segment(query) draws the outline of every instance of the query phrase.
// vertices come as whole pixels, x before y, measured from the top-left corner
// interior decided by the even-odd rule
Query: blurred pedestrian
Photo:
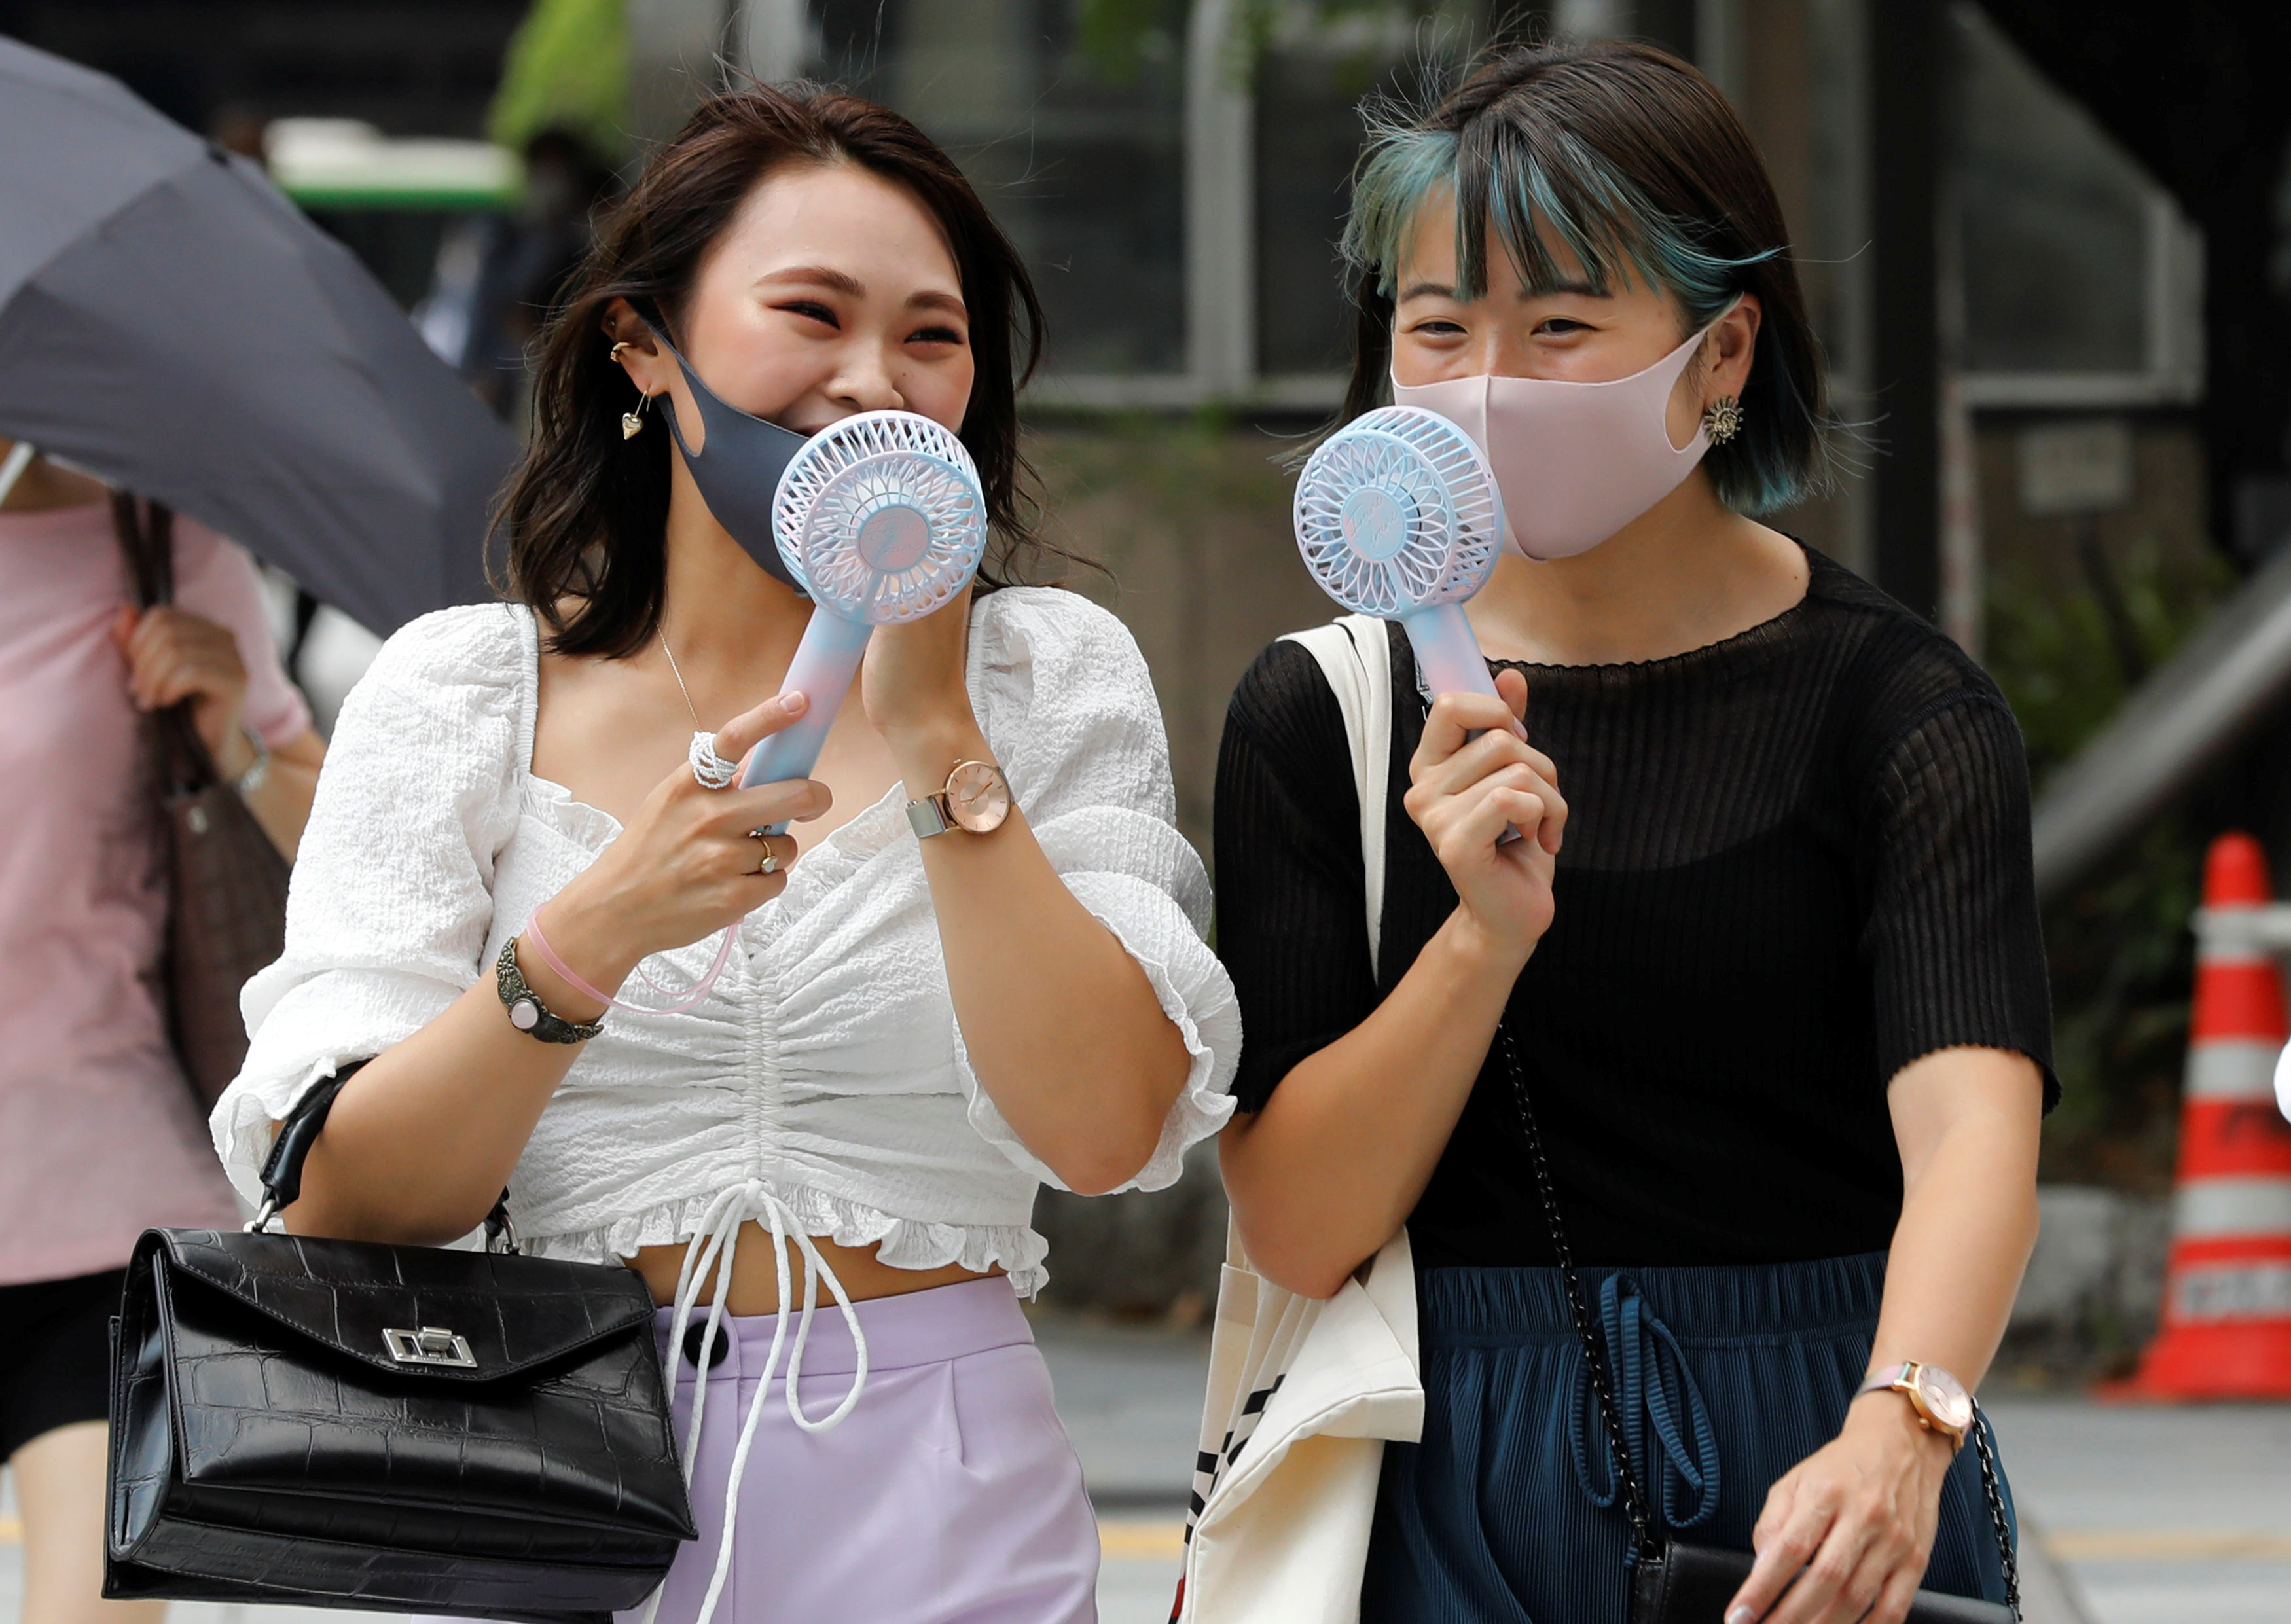
[[[1041,1284],[1046,1246],[1028,1220],[1041,1180],[1089,1192],[1173,1183],[1186,1148],[1223,1125],[1239,1033],[1230,985],[1205,943],[1206,875],[1178,831],[1160,710],[1136,646],[1114,618],[1068,591],[1000,584],[1036,547],[1020,511],[1016,393],[1038,339],[1038,309],[1017,255],[952,162],[903,117],[850,96],[801,87],[726,93],[703,103],[613,213],[541,351],[532,449],[503,500],[512,602],[433,614],[393,637],[343,709],[289,913],[285,957],[251,986],[252,1052],[216,1117],[219,1146],[242,1190],[310,1084],[347,1072],[285,1218],[294,1232],[434,1245],[470,1231],[502,1193],[529,1253],[635,1267],[651,1287],[700,1533],[659,1592],[660,1624],[902,1619],[1050,1624],[1091,1618],[1098,1545],[1080,1471],[1017,1298]],[[978,586],[921,621],[877,631],[811,779],[734,789],[728,765],[804,712],[778,691],[811,609],[711,475],[861,412],[890,407],[959,430],[977,464],[997,538]],[[719,397],[703,443],[692,378]],[[659,423],[671,411],[696,461]]]
[[[477,394],[501,416],[517,415],[522,408],[537,336],[559,306],[593,240],[595,216],[611,199],[615,173],[576,132],[551,125],[534,135],[523,147],[524,190],[513,213],[478,214],[454,223],[440,244],[431,287],[414,311],[414,320],[441,357],[459,370]]]
[[[1821,367],[1775,195],[1737,115],[1693,68],[1650,47],[1601,42],[1514,50],[1488,60],[1429,117],[1378,130],[1361,168],[1347,237],[1362,318],[1348,416],[1391,398],[1455,417],[1487,452],[1515,543],[1469,612],[1504,698],[1422,693],[1408,640],[1391,637],[1392,729],[1379,959],[1363,940],[1364,864],[1344,716],[1312,653],[1276,642],[1246,675],[1230,707],[1216,794],[1221,943],[1250,1031],[1222,1163],[1250,1259],[1279,1284],[1325,1297],[1405,1225],[1416,1265],[1426,1411],[1421,1443],[1387,1444],[1361,1602],[1365,1620],[1531,1617],[1539,1624],[1620,1624],[1634,1533],[1588,1347],[1599,1348],[1623,1445],[1644,1486],[1651,1537],[1758,1553],[1728,1624],[1897,1624],[1918,1586],[2001,1601],[2000,1551],[1965,1426],[2033,1242],[2039,1113],[2055,1092],[2020,735],[1992,681],[1942,635],[1834,562],[1757,520],[1809,489],[1824,430]],[[1571,1248],[1596,1330],[1582,1343],[1557,1269]]]
[[[106,487],[0,438],[0,463],[20,470],[0,503],[0,775],[14,786],[0,861],[0,1454],[14,1470],[24,1537],[24,1624],[62,1624],[132,1615],[100,1600],[109,1360],[106,1322],[118,1308],[123,1269],[138,1234],[149,1226],[235,1226],[237,1211],[207,1148],[197,1107],[171,1044],[159,979],[168,896],[138,713],[189,701],[199,737],[279,848],[292,857],[309,810],[323,747],[279,662],[252,559],[237,546],[187,519],[174,523],[176,604],[140,614],[130,606],[129,569]],[[163,1604],[135,1604],[155,1620]]]

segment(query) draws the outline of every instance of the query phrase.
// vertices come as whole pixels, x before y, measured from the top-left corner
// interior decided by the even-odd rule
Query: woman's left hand
[[[190,699],[195,727],[221,769],[230,775],[228,757],[252,753],[240,731],[249,679],[231,630],[178,607],[162,607],[144,611],[124,608],[114,625],[112,637],[128,663],[130,692],[138,709],[149,712]]]
[[[1923,1428],[1901,1395],[1883,1392],[1864,1395],[1853,1404],[1838,1436],[1773,1484],[1752,1538],[1758,1556],[1751,1574],[1725,1612],[1726,1624],[1901,1624],[1922,1579],[1936,1534],[1941,1489],[1954,1452],[1947,1436]]]
[[[876,628],[870,640],[860,677],[861,696],[868,720],[895,749],[902,739],[920,736],[959,737],[973,733],[977,726],[964,675],[972,591],[968,587],[945,607],[918,621]]]

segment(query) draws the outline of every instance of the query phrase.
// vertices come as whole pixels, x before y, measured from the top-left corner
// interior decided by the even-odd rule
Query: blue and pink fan
[[[816,605],[783,686],[808,695],[810,707],[794,725],[766,739],[751,756],[742,787],[809,776],[875,627],[917,620],[946,606],[972,580],[983,554],[987,527],[986,506],[976,465],[957,437],[938,423],[911,412],[873,411],[844,419],[810,438],[791,461],[779,480],[773,504],[773,533],[782,558]]]
[[[1298,480],[1293,505],[1294,530],[1305,564],[1328,595],[1350,611],[1401,622],[1431,692],[1496,693],[1464,607],[1490,579],[1503,543],[1505,516],[1493,473],[1479,447],[1451,419],[1416,406],[1387,406],[1365,414],[1329,438],[1310,457]]]

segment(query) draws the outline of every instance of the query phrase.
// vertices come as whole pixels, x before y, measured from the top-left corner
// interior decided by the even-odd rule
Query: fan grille
[[[1472,597],[1491,574],[1502,541],[1502,511],[1492,476],[1479,448],[1451,420],[1420,408],[1392,406],[1364,414],[1326,441],[1309,460],[1298,481],[1293,511],[1296,536],[1306,565],[1329,595],[1355,612],[1387,617]]]
[[[776,494],[773,526],[782,556],[819,604],[848,618],[883,625],[917,619],[945,606],[968,584],[983,554],[986,528],[985,505],[974,463],[960,439],[938,424],[914,414],[885,410],[849,417],[815,436],[789,464]]]

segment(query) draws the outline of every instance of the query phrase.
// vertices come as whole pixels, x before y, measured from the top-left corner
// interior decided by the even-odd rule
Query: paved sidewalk
[[[2075,1399],[1997,1401],[1991,1408],[2019,1502],[2036,1523],[2044,1546],[2067,1574],[2091,1624],[2291,1624],[2291,1405],[2102,1406]]]
[[[1073,1439],[1099,1513],[1103,1556],[1099,1593],[1101,1624],[1165,1624],[1181,1564],[1183,1523],[1208,1367],[1208,1335],[1093,1324],[1044,1314],[1035,1321],[1036,1338],[1051,1369],[1057,1405]]]

